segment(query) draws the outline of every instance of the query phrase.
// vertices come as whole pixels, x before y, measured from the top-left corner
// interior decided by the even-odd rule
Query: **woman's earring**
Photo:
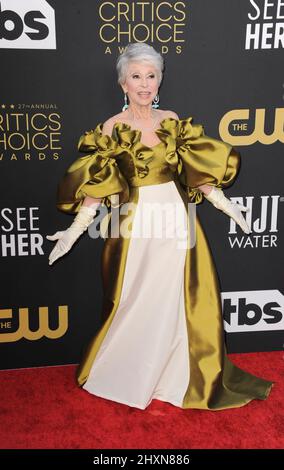
[[[125,111],[128,107],[127,99],[127,95],[125,92],[124,97],[124,103],[125,103],[122,109],[122,111]]]
[[[159,106],[159,95],[157,94],[154,99],[152,104],[152,108],[158,108]]]

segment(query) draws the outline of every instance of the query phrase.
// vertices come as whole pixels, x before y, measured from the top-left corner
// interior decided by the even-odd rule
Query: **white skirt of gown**
[[[83,388],[92,394],[137,408],[144,409],[148,406],[153,398],[171,403],[180,408],[189,383],[190,373],[188,339],[184,301],[184,270],[186,251],[186,238],[182,239],[181,234],[185,237],[187,232],[187,214],[182,200],[174,182],[170,181],[165,183],[139,187],[139,198],[134,218],[128,251],[120,301],[112,322],[97,354]],[[156,204],[153,217],[149,217],[149,208]]]

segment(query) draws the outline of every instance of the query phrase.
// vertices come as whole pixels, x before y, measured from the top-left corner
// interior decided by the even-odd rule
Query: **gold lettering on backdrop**
[[[45,336],[50,339],[56,339],[62,337],[66,332],[68,328],[68,308],[67,304],[62,306],[58,306],[58,327],[52,331],[49,327],[49,318],[48,307],[39,307],[39,326],[36,331],[32,331],[29,326],[29,308],[19,308],[19,325],[17,331],[8,333],[0,333],[0,343],[13,342],[17,341],[23,338],[33,341],[38,340]],[[12,309],[0,309],[0,319],[6,320],[13,318],[13,313]],[[6,323],[1,322],[1,329]]]
[[[101,3],[98,9],[98,16],[101,21],[101,25],[99,29],[99,37],[104,44],[118,44],[132,42],[152,42],[157,41],[162,44],[172,44],[185,43],[184,32],[186,28],[186,3],[181,1],[172,2],[156,1],[139,2],[133,1],[128,3],[119,1],[115,2],[106,1]],[[111,53],[108,46],[104,53]],[[164,53],[168,52],[168,48],[162,52]]]
[[[24,160],[28,161],[36,157],[39,162],[49,157],[57,161],[60,157],[58,151],[62,150],[61,141],[61,115],[54,111],[40,112],[39,109],[43,111],[43,107],[39,105],[26,105],[22,112],[23,105],[17,105],[19,111],[15,111],[15,105],[9,105],[11,109],[13,107],[13,111],[7,110],[8,105],[2,106],[5,111],[0,112],[0,161],[9,160],[13,161]]]
[[[255,110],[254,127],[250,134],[245,134],[248,128],[249,122],[233,122],[236,121],[249,121],[251,111],[248,109],[239,109],[230,111],[225,114],[221,120],[219,126],[219,133],[222,140],[231,144],[232,145],[251,145],[257,142],[267,145],[270,145],[278,141],[284,144],[284,108],[275,108],[274,129],[269,135],[265,131],[265,117],[266,109],[260,108]],[[232,135],[230,129],[240,132],[240,135]]]
[[[27,131],[32,130],[40,131],[48,129],[51,130],[56,131],[60,130],[61,126],[60,119],[60,115],[56,113],[53,113],[46,115],[42,113],[36,113],[32,114],[24,113],[5,113],[0,115],[0,130],[4,132],[13,130],[16,131],[20,131],[24,127]]]

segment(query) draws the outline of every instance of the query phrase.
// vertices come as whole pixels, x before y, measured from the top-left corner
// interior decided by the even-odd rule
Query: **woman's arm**
[[[211,192],[212,188],[212,186],[204,184],[205,185],[201,185],[197,188],[201,189],[202,192],[207,195]]]
[[[91,207],[99,205],[97,204],[102,202],[102,198],[94,198],[87,196],[86,196],[83,202],[82,206]]]

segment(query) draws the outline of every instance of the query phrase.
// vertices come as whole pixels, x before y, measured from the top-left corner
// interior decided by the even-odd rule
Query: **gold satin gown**
[[[220,292],[212,254],[198,217],[192,218],[190,213],[204,197],[198,186],[206,184],[224,188],[232,184],[239,169],[240,155],[230,144],[205,135],[203,125],[192,123],[193,117],[185,119],[164,118],[156,132],[161,142],[151,148],[141,143],[141,131],[132,129],[128,124],[118,122],[114,125],[112,136],[102,135],[102,122],[96,128],[85,132],[79,139],[78,150],[87,153],[73,162],[58,185],[57,208],[65,212],[76,214],[86,196],[103,199],[103,205],[108,209],[107,220],[111,220],[112,195],[119,195],[119,210],[129,203],[135,203],[131,214],[121,211],[119,215],[119,227],[128,219],[131,236],[108,236],[105,240],[102,255],[102,265],[104,296],[103,309],[104,322],[88,346],[77,372],[78,384],[92,394],[144,410],[154,398],[171,403],[177,407],[217,410],[242,406],[254,399],[266,399],[274,383],[255,376],[237,367],[228,359],[225,345]],[[141,209],[145,203],[152,205],[165,203],[168,213],[167,223],[160,222],[162,237],[139,237],[139,229],[146,225],[146,215]],[[166,236],[168,227],[186,230],[186,244],[181,246],[177,236]],[[182,206],[179,217],[174,218],[170,203]],[[195,241],[191,240],[193,219]],[[94,303],[94,316],[97,309]]]

